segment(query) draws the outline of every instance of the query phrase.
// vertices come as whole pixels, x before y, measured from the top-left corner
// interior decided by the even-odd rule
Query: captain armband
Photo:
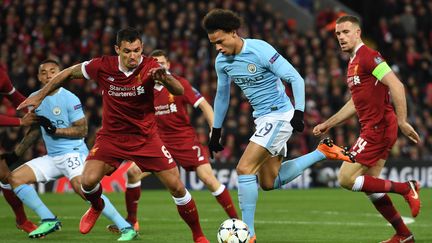
[[[382,80],[383,77],[387,74],[392,71],[391,69],[386,62],[383,62],[381,63],[375,67],[375,68],[372,72],[373,76],[377,78],[378,80]]]

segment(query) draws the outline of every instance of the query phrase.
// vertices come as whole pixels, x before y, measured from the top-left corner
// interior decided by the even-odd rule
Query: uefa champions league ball
[[[217,237],[219,243],[248,243],[250,238],[250,234],[248,228],[248,226],[242,221],[238,219],[232,218],[224,221],[220,226],[218,230]]]

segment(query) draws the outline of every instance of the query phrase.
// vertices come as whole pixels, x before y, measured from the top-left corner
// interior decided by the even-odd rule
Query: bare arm
[[[76,138],[83,138],[87,136],[88,129],[86,117],[81,119],[73,123],[71,127],[65,128],[57,128],[53,136],[59,137]]]
[[[30,146],[33,145],[40,136],[40,134],[41,134],[39,125],[33,125],[22,140],[16,147],[14,151],[18,157],[21,157]]]
[[[327,132],[330,128],[334,127],[340,124],[354,115],[356,112],[354,104],[352,98],[350,98],[350,100],[335,114],[328,119],[323,123],[319,124],[313,128],[313,133],[316,137],[317,136]]]
[[[205,118],[208,124],[210,129],[212,129],[213,125],[214,113],[212,108],[208,102],[204,99],[199,105],[199,107],[202,111]]]
[[[25,107],[32,106],[35,108],[37,108],[45,97],[53,91],[62,86],[65,82],[69,80],[74,79],[85,78],[81,70],[81,64],[77,64],[65,69],[60,72],[49,82],[35,95],[26,99],[25,101],[20,104],[17,108],[19,110]]]
[[[390,91],[390,95],[392,99],[395,109],[399,126],[403,134],[407,136],[411,140],[415,143],[418,143],[420,140],[419,136],[413,128],[407,121],[407,107],[406,103],[405,90],[403,85],[395,74],[391,71],[383,77],[380,81],[384,84],[389,87]]]

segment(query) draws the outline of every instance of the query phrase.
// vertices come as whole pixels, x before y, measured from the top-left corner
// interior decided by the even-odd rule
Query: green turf
[[[256,217],[256,230],[259,243],[294,242],[330,242],[334,243],[351,242],[378,242],[387,238],[393,234],[392,228],[385,223],[362,193],[347,192],[341,189],[313,189],[311,190],[284,190],[269,192],[260,192]],[[165,191],[143,191],[139,206],[140,234],[138,241],[149,243],[178,242],[192,242],[190,233],[186,225],[180,219],[170,195]],[[47,242],[81,242],[85,243],[100,242],[115,242],[119,236],[106,232],[105,227],[109,222],[102,216],[89,234],[81,235],[78,229],[79,219],[88,207],[78,196],[71,194],[45,194],[41,197],[63,223],[62,230],[49,235],[42,241]],[[192,194],[196,201],[200,213],[202,226],[205,233],[211,242],[217,242],[216,237],[217,229],[220,223],[227,218],[224,213],[210,193],[206,191],[193,191]],[[423,206],[420,215],[409,226],[415,234],[417,242],[432,242],[432,212],[431,207],[432,189],[423,189],[421,195]],[[9,207],[4,200],[0,200],[0,242],[15,242],[36,241],[27,238],[27,234],[19,231],[15,228],[13,215]],[[123,215],[125,211],[123,193],[114,193],[107,195]],[[403,216],[409,216],[408,206],[400,196],[395,195],[391,196]],[[38,221],[34,213],[28,210],[30,219]],[[236,192],[232,191],[233,199],[237,202]]]

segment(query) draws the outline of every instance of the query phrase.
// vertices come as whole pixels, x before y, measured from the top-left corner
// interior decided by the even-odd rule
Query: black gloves
[[[214,152],[216,153],[223,150],[225,148],[220,144],[221,132],[221,128],[212,128],[212,131],[209,143],[208,142],[208,147],[210,152],[210,156],[212,159],[214,158],[213,153]]]
[[[8,152],[0,155],[0,159],[2,159],[6,160],[7,165],[9,166],[13,164],[17,161],[18,161],[19,158],[15,152],[14,151],[12,152]]]
[[[47,133],[51,135],[55,134],[57,128],[53,125],[49,119],[43,116],[37,116],[39,124],[44,128]]]
[[[290,122],[291,126],[293,127],[293,131],[298,132],[302,132],[304,129],[304,122],[303,120],[304,114],[303,112],[299,110],[295,110],[294,113],[293,117]]]

